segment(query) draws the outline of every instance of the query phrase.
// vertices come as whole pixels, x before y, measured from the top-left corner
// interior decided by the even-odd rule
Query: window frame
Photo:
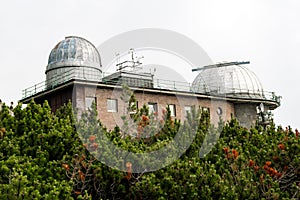
[[[94,101],[96,105],[97,108],[97,101],[96,97],[92,96],[86,96],[85,99],[85,109],[87,112],[90,108],[91,109],[93,108],[91,107]],[[91,99],[93,100],[89,103],[89,107],[87,104],[87,99]]]
[[[158,104],[157,103],[149,102],[148,103],[149,112],[150,114],[153,113],[158,112]],[[153,109],[151,109],[151,106],[153,106]]]
[[[187,117],[188,116],[188,112],[191,113],[192,108],[193,107],[189,105],[185,105],[184,108],[184,116]],[[185,109],[188,108],[190,109]]]
[[[118,112],[118,99],[115,99],[107,98],[107,112],[109,112],[113,113]],[[114,102],[114,107],[113,105],[112,107],[113,104],[110,102]]]
[[[222,108],[220,107],[218,107],[216,111],[216,112],[218,116],[222,116],[223,112]]]
[[[172,117],[176,117],[176,105],[174,104],[168,104],[168,106],[170,110],[170,116]],[[171,109],[172,108],[174,109]]]

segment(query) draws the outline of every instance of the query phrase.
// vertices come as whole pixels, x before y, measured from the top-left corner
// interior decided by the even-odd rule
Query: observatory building
[[[198,74],[192,83],[182,83],[157,79],[154,74],[144,72],[136,70],[131,70],[137,67],[142,67],[142,63],[137,60],[132,56],[132,60],[122,62],[117,64],[117,70],[113,73],[103,72],[100,54],[93,44],[87,40],[80,37],[73,36],[67,37],[56,45],[50,53],[46,70],[46,80],[29,88],[23,90],[23,97],[20,102],[28,103],[33,99],[38,103],[42,103],[47,100],[53,112],[71,99],[73,106],[82,111],[88,110],[95,101],[100,121],[109,129],[113,129],[119,122],[120,116],[124,115],[126,104],[121,97],[123,83],[128,85],[134,93],[137,101],[138,109],[147,104],[150,111],[156,113],[160,118],[163,109],[169,106],[172,117],[184,120],[188,112],[191,111],[192,106],[200,107],[210,113],[211,122],[216,125],[221,117],[225,121],[230,120],[232,116],[236,117],[242,126],[249,128],[257,122],[264,124],[269,122],[271,115],[270,111],[276,109],[280,104],[280,97],[276,96],[274,92],[269,92],[265,91],[256,75],[244,66],[250,62],[231,62],[215,64],[193,69]]]

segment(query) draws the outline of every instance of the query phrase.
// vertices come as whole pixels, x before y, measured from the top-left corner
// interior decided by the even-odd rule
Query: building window
[[[107,99],[107,111],[110,112],[118,112],[118,104],[117,99]]]
[[[170,116],[175,117],[176,115],[176,106],[173,104],[169,104],[168,106],[170,110]]]
[[[86,97],[85,100],[85,109],[88,110],[92,108],[92,104],[95,103],[96,103],[96,98],[94,97]]]
[[[158,110],[157,103],[148,103],[149,111],[149,113],[153,113],[158,112]]]
[[[222,112],[222,108],[218,107],[216,113],[217,111],[217,113],[219,116],[222,115],[223,111]]]
[[[184,106],[184,112],[186,118],[189,112],[190,114],[191,112],[191,106]]]

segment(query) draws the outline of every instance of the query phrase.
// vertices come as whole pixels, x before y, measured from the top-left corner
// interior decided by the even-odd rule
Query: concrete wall
[[[234,105],[235,115],[241,125],[247,128],[251,128],[250,127],[255,125],[257,117],[256,104],[244,103],[239,103],[241,104],[236,104]]]

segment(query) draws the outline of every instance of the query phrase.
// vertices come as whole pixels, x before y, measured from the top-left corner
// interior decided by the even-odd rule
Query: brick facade
[[[163,91],[145,90],[135,90],[134,94],[138,103],[138,108],[140,108],[144,105],[148,105],[148,103],[157,103],[158,113],[158,117],[161,118],[162,116],[162,110],[166,108],[169,105],[175,105],[176,113],[175,117],[183,122],[185,118],[185,113],[184,106],[194,106],[204,108],[208,108],[210,112],[211,120],[213,124],[217,125],[219,121],[219,117],[226,121],[230,119],[233,114],[234,116],[234,104],[228,101],[222,100],[215,100],[208,98],[198,97],[197,95],[189,94],[176,94],[172,92],[168,93],[164,93]],[[91,87],[77,86],[75,92],[76,90],[76,107],[83,110],[86,108],[85,101],[85,97],[95,97],[96,101],[97,109],[100,121],[109,129],[113,129],[117,125],[121,126],[122,124],[121,116],[125,114],[127,105],[121,100],[120,96],[122,92],[121,88],[97,87],[93,86]],[[107,103],[107,99],[116,99],[118,107],[117,112],[108,112]],[[217,108],[222,109],[222,113],[219,116],[217,113]]]
[[[257,99],[233,98],[217,96],[212,96],[204,94],[193,93],[152,88],[131,88],[135,95],[139,108],[150,103],[157,103],[158,118],[162,118],[162,110],[168,106],[166,105],[175,105],[176,113],[176,118],[184,122],[185,116],[185,106],[191,106],[195,105],[196,107],[207,108],[210,112],[211,123],[217,125],[221,116],[223,121],[227,121],[231,119],[232,116],[236,117],[242,126],[249,128],[255,124],[257,118],[256,107],[260,105],[263,102],[267,109],[272,109],[276,108],[276,103],[272,101]],[[86,110],[89,102],[91,102],[91,99],[96,100],[97,109],[100,121],[109,129],[113,129],[117,125],[122,126],[121,116],[125,114],[126,108],[124,103],[120,97],[123,88],[119,85],[112,85],[99,82],[83,81],[71,80],[55,88],[40,92],[28,98],[22,100],[22,102],[27,103],[33,98],[38,103],[42,103],[47,100],[53,112],[62,105],[71,100],[74,107],[76,107],[79,111]],[[108,111],[107,99],[117,99],[117,112]]]

